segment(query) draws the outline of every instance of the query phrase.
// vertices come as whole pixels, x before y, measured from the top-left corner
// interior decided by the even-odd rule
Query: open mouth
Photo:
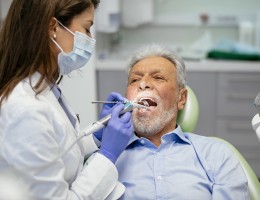
[[[139,104],[141,104],[148,107],[156,107],[157,106],[157,102],[154,100],[150,98],[142,98],[139,100]]]

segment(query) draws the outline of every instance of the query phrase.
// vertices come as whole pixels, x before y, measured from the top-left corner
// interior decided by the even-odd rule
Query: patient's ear
[[[182,110],[184,107],[187,100],[187,90],[184,86],[184,88],[181,88],[179,92],[178,100],[177,105],[178,110]]]

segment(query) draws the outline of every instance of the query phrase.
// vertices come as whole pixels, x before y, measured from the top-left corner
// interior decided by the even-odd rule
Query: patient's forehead
[[[132,73],[136,73],[140,71],[145,71],[162,72],[166,71],[170,72],[174,72],[176,71],[176,67],[175,67],[174,63],[173,63],[169,60],[163,57],[156,56],[154,57],[148,57],[144,59],[141,60],[134,65],[131,69],[130,74]]]

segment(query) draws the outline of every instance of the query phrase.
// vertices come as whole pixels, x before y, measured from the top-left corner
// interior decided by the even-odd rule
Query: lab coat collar
[[[49,86],[47,86],[41,94],[38,94],[46,98],[47,100],[48,101],[55,106],[55,108],[59,113],[62,117],[64,119],[68,121],[66,122],[69,122],[74,130],[75,134],[78,135],[79,131],[79,123],[77,117],[69,104],[64,96],[63,97],[62,93],[60,97],[64,103],[64,105],[69,112],[75,119],[76,123],[72,125],[69,119],[63,109],[60,105],[57,99],[52,90],[53,85]],[[27,78],[26,77],[25,82],[29,83],[33,88],[41,78],[41,74],[39,72],[35,72],[30,78]]]

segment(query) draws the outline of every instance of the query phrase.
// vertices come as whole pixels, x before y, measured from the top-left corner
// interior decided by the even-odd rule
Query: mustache
[[[156,101],[156,102],[160,102],[161,100],[160,96],[157,95],[150,91],[142,91],[144,92],[139,92],[136,97],[135,97],[133,101],[138,101],[142,98],[150,98]]]

